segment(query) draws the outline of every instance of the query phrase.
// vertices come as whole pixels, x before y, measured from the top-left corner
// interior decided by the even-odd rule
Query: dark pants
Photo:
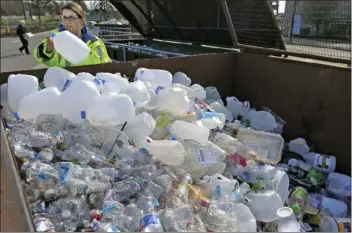
[[[26,40],[23,36],[21,37],[20,38],[22,45],[23,46],[18,49],[22,52],[24,49],[28,55],[29,54],[30,54],[28,47],[28,40]]]

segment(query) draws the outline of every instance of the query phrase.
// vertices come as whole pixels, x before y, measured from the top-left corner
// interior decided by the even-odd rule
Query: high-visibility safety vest
[[[38,46],[33,49],[33,55],[37,61],[51,67],[55,66],[62,67],[78,66],[99,64],[106,63],[110,63],[111,61],[107,52],[104,42],[96,36],[90,34],[85,26],[82,29],[82,40],[86,43],[90,50],[90,53],[86,59],[82,62],[78,64],[72,64],[58,53],[55,50],[51,52],[46,51],[47,47],[47,39],[43,40]],[[66,30],[63,24],[60,24],[58,29],[53,30],[52,32],[57,33]]]

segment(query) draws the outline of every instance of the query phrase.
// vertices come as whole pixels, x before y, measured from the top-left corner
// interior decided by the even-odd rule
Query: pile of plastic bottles
[[[20,74],[9,76],[8,83],[1,85],[1,114],[9,131],[8,137],[13,153],[21,165],[20,170],[23,188],[37,231],[117,232],[121,231],[138,232],[187,232],[191,231],[208,232],[224,231],[239,232],[271,231],[275,232],[324,231],[350,231],[350,213],[351,177],[334,172],[337,158],[313,152],[304,139],[298,138],[286,143],[281,135],[285,122],[266,107],[256,111],[247,100],[243,102],[234,97],[226,97],[226,106],[216,87],[203,87],[193,83],[186,74],[178,72],[173,75],[169,71],[143,68],[138,69],[132,82],[118,73],[74,74],[62,68],[53,67],[48,69],[44,77],[45,88],[40,89],[37,77]]]

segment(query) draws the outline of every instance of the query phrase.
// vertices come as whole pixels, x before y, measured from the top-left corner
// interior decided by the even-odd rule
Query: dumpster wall
[[[298,136],[306,138],[315,148],[319,152],[333,155],[337,157],[337,171],[347,174],[351,174],[351,88],[350,69],[326,65],[303,62],[244,53],[231,52],[226,53],[202,55],[163,59],[149,59],[123,63],[76,67],[69,68],[69,70],[76,73],[85,71],[94,74],[98,72],[120,72],[132,78],[136,69],[142,67],[166,69],[173,73],[179,71],[187,73],[194,81],[204,86],[213,85],[217,87],[224,97],[234,95],[242,100],[248,100],[256,108],[266,106],[284,119],[287,123],[284,129],[284,134],[286,141]],[[41,80],[46,69],[16,72],[36,75]],[[1,83],[5,83],[10,73],[1,73]]]

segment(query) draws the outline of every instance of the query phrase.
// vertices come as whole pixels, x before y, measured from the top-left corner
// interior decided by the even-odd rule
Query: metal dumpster
[[[322,153],[331,154],[337,157],[337,164],[336,171],[350,175],[351,167],[351,73],[350,68],[290,60],[247,53],[234,52],[222,53],[160,59],[149,59],[110,64],[74,67],[67,69],[75,73],[88,72],[94,74],[98,72],[120,72],[132,78],[136,69],[140,67],[166,69],[173,73],[177,71],[182,71],[189,75],[194,82],[206,86],[211,85],[216,86],[223,97],[234,95],[242,100],[248,100],[253,107],[267,106],[287,122],[284,128],[284,139],[289,140],[299,136],[306,138],[309,144],[313,144],[316,150]],[[15,161],[11,156],[11,152],[6,137],[3,122],[1,128],[1,193],[1,231],[33,231],[33,225],[30,221],[28,208],[22,192]],[[42,79],[46,69],[20,71],[12,73],[22,73],[34,75]],[[1,84],[7,82],[7,78],[11,73],[1,73]]]

